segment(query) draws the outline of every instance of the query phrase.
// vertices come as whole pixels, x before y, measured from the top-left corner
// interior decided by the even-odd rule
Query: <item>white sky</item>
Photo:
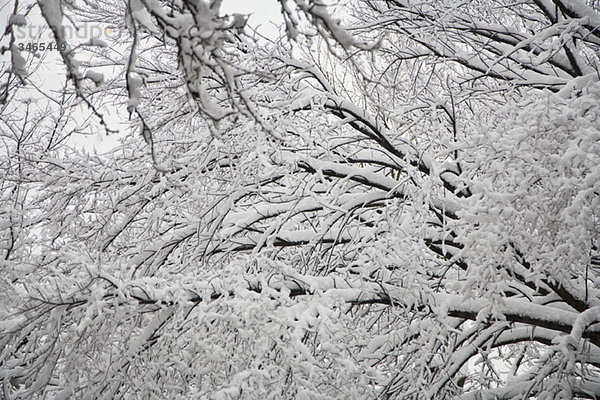
[[[274,24],[280,25],[284,22],[281,13],[281,6],[277,0],[223,0],[221,8],[222,12],[230,14],[237,13],[250,15],[248,22],[249,25],[262,27],[259,32],[267,36],[273,36],[278,32]]]

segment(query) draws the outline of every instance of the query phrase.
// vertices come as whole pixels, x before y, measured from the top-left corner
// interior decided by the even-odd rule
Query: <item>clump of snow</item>
[[[84,77],[93,81],[97,87],[102,85],[104,81],[104,77],[102,73],[91,70],[87,70]]]
[[[150,14],[144,6],[140,0],[130,0],[129,4],[131,16],[140,24],[149,31],[153,33],[159,33],[160,31],[154,23]]]
[[[136,109],[140,102],[140,88],[143,82],[141,77],[130,73],[127,77],[128,89],[129,93],[129,97],[127,109],[131,113]]]
[[[24,15],[18,14],[12,14],[9,18],[9,25],[24,26],[26,25],[26,19]]]
[[[588,327],[597,322],[600,321],[600,307],[596,306],[589,309],[579,315],[575,321],[572,328],[571,335],[575,341],[579,341],[582,338],[583,334]]]
[[[103,40],[97,37],[92,37],[89,41],[84,44],[86,45],[100,47],[106,48],[108,46],[106,42]]]
[[[321,21],[337,42],[343,47],[348,50],[357,43],[354,39],[346,30],[342,28],[340,20],[332,18],[324,5],[313,3],[299,3],[299,6],[306,12],[312,15],[317,21]]]
[[[13,73],[14,73],[22,79],[24,79],[28,74],[26,67],[26,61],[24,57],[20,53],[17,47],[13,44],[11,47],[11,51],[12,69]]]

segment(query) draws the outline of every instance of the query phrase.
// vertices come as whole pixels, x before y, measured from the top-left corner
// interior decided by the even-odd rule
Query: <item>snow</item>
[[[580,0],[570,0],[560,4],[566,9],[568,14],[572,14],[571,17],[581,18],[588,24],[594,26],[597,31],[600,27],[600,17],[597,11]]]
[[[9,25],[24,26],[26,26],[27,22],[26,18],[24,15],[18,14],[12,14],[9,18]]]
[[[344,29],[340,25],[340,21],[333,18],[329,13],[325,5],[317,3],[310,3],[303,1],[297,1],[297,3],[302,10],[314,17],[318,24],[322,23],[332,35],[335,40],[346,50],[350,50],[356,43],[353,37]]]
[[[589,309],[578,315],[575,321],[573,322],[571,331],[570,336],[572,336],[574,340],[578,342],[582,337],[585,331],[592,325],[596,323],[600,322],[600,307],[596,306]],[[600,332],[600,327],[596,327],[595,331]]]
[[[102,85],[104,81],[104,76],[102,73],[95,71],[91,70],[87,70],[84,76],[88,79],[92,80],[95,84],[98,87]]]
[[[11,47],[11,53],[12,69],[14,73],[22,79],[26,78],[28,74],[26,67],[27,63],[24,57],[20,53],[20,52],[14,43]]]
[[[38,3],[42,11],[43,15],[47,22],[58,37],[61,42],[64,41],[63,33],[64,29],[62,26],[62,20],[63,18],[61,5],[59,0],[39,0]]]
[[[596,261],[597,243],[599,103],[596,77],[566,78],[544,59],[560,48],[548,46],[535,75],[522,75],[520,83],[539,76],[551,82],[568,81],[563,97],[524,88],[507,91],[491,77],[461,85],[452,79],[472,79],[462,68],[449,70],[443,61],[412,59],[413,43],[384,43],[386,53],[356,54],[357,61],[331,59],[336,68],[356,67],[361,84],[345,89],[326,70],[278,56],[282,53],[292,56],[301,43],[256,47],[240,35],[229,41],[239,14],[219,19],[206,0],[181,2],[171,11],[167,1],[131,0],[131,16],[141,28],[130,58],[117,58],[129,73],[121,80],[106,79],[106,92],[124,101],[123,79],[127,85],[130,111],[144,102],[144,133],[152,134],[158,157],[175,166],[176,172],[158,171],[138,134],[108,157],[86,157],[63,148],[65,155],[46,150],[48,124],[31,125],[34,147],[9,140],[0,163],[8,173],[2,202],[23,205],[33,216],[12,209],[0,214],[0,225],[18,233],[0,288],[20,293],[14,305],[28,311],[23,316],[0,322],[0,339],[11,377],[21,373],[31,379],[22,388],[41,388],[30,396],[110,398],[121,392],[134,397],[208,397],[233,395],[323,398],[452,397],[458,380],[467,376],[466,398],[511,394],[520,398],[536,379],[562,394],[569,386],[597,390],[596,385],[567,375],[595,369],[600,313]],[[327,37],[345,47],[354,46],[340,22],[316,1],[299,1],[305,11],[292,9],[293,1],[284,2],[291,16],[313,18]],[[529,46],[568,32],[563,25],[527,40],[506,29],[502,37]],[[373,14],[366,37],[396,28],[391,13]],[[57,1],[39,1],[58,38],[62,16]],[[100,65],[84,72],[86,94],[104,81]],[[492,374],[497,358],[507,364],[522,356],[510,379]],[[451,112],[447,91],[456,99],[457,138],[438,106]],[[80,46],[62,55],[70,71],[77,65],[68,54],[84,51],[109,59],[105,50]],[[493,67],[479,53],[481,64],[502,72],[511,46],[505,42]],[[461,8],[477,10],[467,1],[450,10],[440,3],[440,15],[460,17]],[[12,48],[14,70],[27,66],[21,55]],[[145,31],[150,23],[168,38],[158,38]],[[2,252],[8,251],[8,232],[1,231]],[[262,131],[261,123],[275,127],[277,138]],[[219,120],[220,135],[211,136],[212,119]],[[179,91],[187,86],[194,99],[191,105]],[[454,188],[465,186],[472,192],[459,198]],[[447,56],[473,57],[448,47]],[[397,7],[400,2],[378,2],[376,8]],[[520,2],[496,10],[523,10]],[[572,45],[585,54],[584,38]],[[427,246],[440,242],[441,254]],[[155,50],[166,59],[150,59]],[[520,77],[521,69],[503,71]],[[439,210],[454,212],[446,219]]]
[[[105,41],[97,37],[92,37],[89,41],[84,44],[86,45],[98,47],[105,48],[109,45],[105,42]]]
[[[226,115],[226,110],[210,97],[204,85],[198,83],[196,87],[197,87],[197,92],[199,96],[200,103],[204,112],[210,116],[213,120],[218,121],[222,119]]]
[[[142,78],[138,75],[134,73],[129,73],[127,76],[128,88],[129,94],[128,105],[127,107],[130,113],[137,108],[140,103],[140,89],[143,83]]]
[[[132,17],[145,28],[149,31],[155,34],[159,34],[160,31],[155,24],[150,13],[148,11],[142,2],[142,0],[129,0],[129,6]]]
[[[532,324],[542,327],[551,327],[554,329],[568,333],[575,324],[579,317],[578,313],[552,307],[532,303],[522,299],[515,299],[509,298],[503,299],[500,304],[493,304],[489,302],[478,300],[467,299],[462,296],[445,294],[434,294],[434,304],[437,304],[441,313],[450,315],[457,314],[465,314],[476,315],[483,311],[487,311],[506,316],[506,320]],[[589,330],[592,332],[600,332],[600,325]],[[596,310],[587,315],[596,317]],[[585,317],[580,324],[591,321]]]
[[[20,328],[21,325],[27,321],[27,319],[25,315],[21,314],[19,315],[13,316],[0,322],[0,331],[4,332],[9,331],[9,332],[16,331]]]
[[[326,175],[333,174],[331,175],[346,177],[355,179],[359,182],[386,191],[391,196],[397,196],[401,197],[405,195],[404,190],[401,183],[392,178],[384,176],[374,169],[366,167],[362,168],[349,165],[345,165],[327,161],[323,161],[312,158],[302,158],[297,160],[300,163],[304,163],[314,169]]]

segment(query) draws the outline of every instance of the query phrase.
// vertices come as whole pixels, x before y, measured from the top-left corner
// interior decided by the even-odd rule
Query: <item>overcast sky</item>
[[[256,26],[261,25],[260,33],[267,35],[273,35],[277,33],[277,29],[274,27],[273,22],[279,25],[283,23],[283,19],[281,15],[281,7],[277,0],[224,0],[221,7],[222,12],[227,13],[232,13],[251,14],[248,23],[252,26]]]

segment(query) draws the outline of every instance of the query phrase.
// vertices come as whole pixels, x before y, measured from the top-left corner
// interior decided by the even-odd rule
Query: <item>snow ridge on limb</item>
[[[368,6],[379,11],[387,17],[381,20],[385,30],[391,32],[405,32],[411,35],[413,40],[420,44],[420,48],[410,48],[405,50],[406,57],[422,57],[429,55],[454,62],[472,72],[474,81],[487,77],[513,82],[520,86],[544,87],[556,91],[569,83],[571,79],[593,72],[571,42],[574,38],[598,45],[597,24],[598,12],[581,1],[535,1],[533,6],[513,6],[499,2],[498,7],[503,11],[492,18],[487,12],[488,3],[484,2],[466,3],[457,7],[442,6],[449,11],[443,15],[439,13],[440,5],[427,1],[398,1],[382,3],[367,2]],[[522,15],[530,15],[531,27],[523,22]],[[442,19],[444,24],[438,24]]]
[[[300,97],[291,104],[294,110],[309,110],[313,106],[312,97],[325,96],[325,100],[323,106],[358,132],[373,140],[379,144],[387,157],[397,162],[399,166],[403,167],[407,164],[417,168],[419,172],[429,175],[435,179],[440,179],[446,188],[459,197],[469,197],[469,188],[464,188],[460,180],[455,174],[451,173],[454,169],[447,163],[444,170],[439,172],[434,160],[424,151],[387,128],[377,121],[369,112],[337,94],[327,79],[319,69],[296,60],[281,58],[284,63],[293,67],[315,79],[323,89],[325,93],[311,89],[306,90],[308,95]]]

